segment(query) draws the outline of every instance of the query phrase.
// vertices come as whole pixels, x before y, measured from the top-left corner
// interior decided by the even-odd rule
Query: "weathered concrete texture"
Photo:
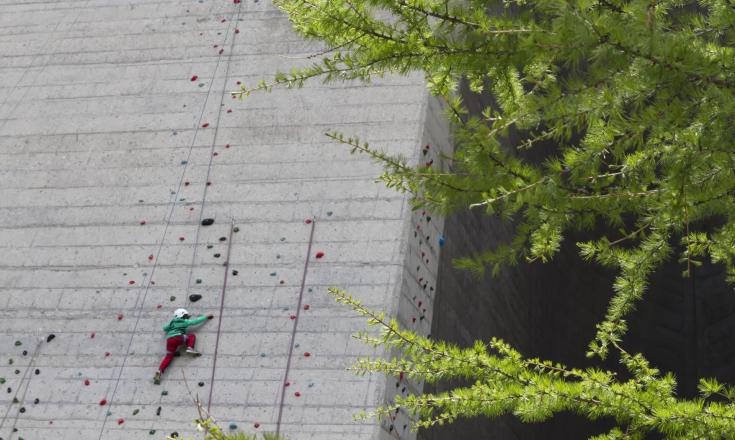
[[[349,336],[364,327],[364,321],[324,293],[329,285],[347,289],[370,306],[397,314],[403,322],[421,331],[429,331],[441,223],[409,210],[406,197],[373,182],[381,167],[326,138],[322,133],[333,128],[370,141],[373,146],[409,157],[413,163],[425,159],[421,149],[428,141],[446,146],[446,131],[424,128],[437,117],[420,77],[392,78],[369,85],[309,85],[303,89],[256,95],[239,104],[228,96],[238,80],[250,85],[278,70],[309,62],[305,57],[320,48],[295,36],[284,16],[266,1],[114,0],[0,1],[0,374],[8,391],[0,394],[0,436],[4,439],[159,439],[172,432],[194,436],[192,421],[198,416],[183,381],[182,366],[191,389],[226,427],[232,422],[245,432],[275,431],[285,379],[281,432],[292,439],[410,438],[409,432],[352,420],[352,413],[371,409],[392,395],[383,377],[356,377],[345,369],[358,355],[374,353]],[[162,326],[180,306],[218,316],[197,331],[201,359],[177,357],[158,388],[151,378],[165,352]],[[203,300],[191,305],[187,295],[202,294]],[[201,227],[201,218],[215,218],[214,226]],[[418,223],[428,239],[412,236]],[[240,229],[230,238],[231,221]]]

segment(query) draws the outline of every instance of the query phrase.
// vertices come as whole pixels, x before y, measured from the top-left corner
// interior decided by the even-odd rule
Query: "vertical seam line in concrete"
[[[208,100],[211,93],[216,76],[222,57],[218,57],[209,87],[197,123],[184,167],[182,171],[176,192],[172,201],[170,211],[166,220],[162,237],[150,275],[144,289],[142,303],[139,295],[136,299],[135,310],[138,311],[136,319],[119,373],[117,376],[109,402],[108,410],[105,414],[98,439],[101,440],[110,414],[109,410],[113,405],[122,374],[126,365],[132,343],[140,321],[143,311],[142,309],[148,294],[150,287],[158,262],[173,215],[189,163],[204,113],[205,113]],[[228,27],[228,36],[229,34],[229,25]]]
[[[187,283],[185,299],[185,306],[188,306],[189,302],[188,295],[191,288],[191,282],[193,274],[193,270],[198,252],[199,239],[201,227],[201,222],[203,218],[207,195],[209,187],[207,183],[210,178],[214,155],[213,156],[217,143],[217,139],[222,113],[222,109],[229,79],[229,75],[233,50],[237,34],[233,31],[228,54],[226,58],[224,79],[222,92],[218,108],[217,117],[214,128],[214,133],[212,143],[210,150],[209,159],[202,198],[194,243],[194,248],[191,261]],[[236,12],[234,22],[236,30],[239,19],[241,10],[241,3],[239,3]],[[230,28],[233,20],[231,19],[227,29],[227,35],[230,35]]]
[[[233,219],[230,226],[229,239],[225,263],[225,270],[221,294],[221,298],[218,318],[218,322],[213,360],[212,371],[210,383],[210,387],[207,406],[207,413],[209,414],[211,407],[214,386],[217,358],[221,332],[221,326],[223,318],[223,314],[229,269],[229,262],[232,245],[232,240],[234,229],[234,219]]]
[[[286,367],[283,379],[280,385],[281,391],[276,429],[276,437],[280,436],[281,423],[285,401],[286,385],[290,371],[291,362],[293,354],[295,339],[301,308],[310,258],[315,228],[316,224],[316,220],[312,219],[311,227],[307,249],[307,251],[301,283],[300,291],[291,336]]]

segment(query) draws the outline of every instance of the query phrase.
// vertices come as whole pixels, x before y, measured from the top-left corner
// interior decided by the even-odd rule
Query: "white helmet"
[[[174,316],[176,318],[183,318],[188,315],[189,315],[188,311],[185,309],[181,308],[176,310],[175,309]]]

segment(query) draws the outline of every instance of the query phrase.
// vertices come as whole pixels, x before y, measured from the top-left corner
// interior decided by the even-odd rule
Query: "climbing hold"
[[[157,304],[156,309],[160,309],[164,306],[162,304]]]
[[[286,387],[290,386],[290,382],[288,381],[287,380],[284,384],[284,387]]]
[[[102,399],[101,401],[100,399],[99,405],[101,406],[105,406],[107,404],[107,400],[106,399]]]
[[[149,429],[149,435],[153,435],[157,432],[156,431],[155,429],[151,429],[150,431]]]
[[[254,422],[254,428],[256,428],[256,429],[260,427],[260,425],[257,421],[255,424]]]
[[[202,279],[196,279],[195,282],[196,284],[200,284],[202,283]]]
[[[134,285],[135,283],[135,281],[133,280],[131,280],[127,283],[130,285]]]
[[[20,413],[24,413],[26,412],[26,408],[25,407],[21,407],[19,410]]]
[[[56,337],[55,334],[51,334],[47,336],[46,342],[48,343],[52,341]]]
[[[301,395],[301,393],[297,391],[295,393],[294,391],[294,396],[296,397],[300,397]]]
[[[162,396],[166,396],[168,395],[168,391],[164,390],[162,390],[161,393]]]
[[[308,292],[313,292],[313,289],[312,288],[308,288]]]
[[[223,146],[227,149],[231,148],[230,147],[230,144],[228,144],[230,143],[226,144]]]
[[[111,354],[110,352],[105,352],[105,357],[109,357]]]
[[[220,253],[216,253],[214,254],[213,255],[214,258],[218,258],[222,255]]]
[[[427,222],[430,222],[431,220],[431,216],[427,216],[426,219]]]
[[[240,231],[239,227],[234,227],[233,229],[233,233],[234,232],[236,233]]]
[[[19,399],[18,401],[17,397],[14,397],[13,399],[13,403],[19,403]]]
[[[296,318],[296,315],[292,315],[294,314],[290,315],[290,319],[293,320],[297,319]]]
[[[237,276],[239,272],[237,270],[233,270],[232,273],[233,276]]]
[[[197,80],[198,78],[198,76],[197,75],[193,75],[190,80],[192,81],[190,82],[193,82]]]
[[[28,352],[27,350],[23,350],[22,354],[23,356],[27,356]]]
[[[260,353],[260,357],[262,357],[262,358],[266,357],[266,353]]]
[[[117,318],[118,321],[123,320],[124,317],[123,314],[119,314],[118,313]]]
[[[84,381],[84,385],[87,386],[91,385],[90,384],[90,380],[89,379],[85,379]]]
[[[223,48],[219,50],[218,53],[221,54],[224,52],[224,48]]]
[[[154,254],[153,256],[152,254],[148,256],[148,260],[151,261],[154,259]]]
[[[311,353],[309,352],[304,352],[304,357],[310,357],[311,355]]]
[[[183,160],[179,163],[181,163],[181,165],[185,165],[189,163],[188,162],[187,160]]]
[[[156,415],[159,416],[161,415],[161,412],[162,408],[163,407],[159,406],[156,411]]]
[[[286,239],[287,238],[283,237],[279,240],[281,241],[285,241]]]
[[[312,383],[309,383],[308,386],[310,388],[312,388],[314,385],[313,381]]]
[[[201,381],[199,383],[198,381],[198,386],[200,387],[204,387],[205,383]]]
[[[207,122],[206,122],[202,124],[202,128],[206,128],[209,127],[209,123]]]
[[[207,245],[207,249],[212,249],[213,247],[213,245],[209,244],[211,245]]]
[[[18,369],[17,368],[14,372],[14,374],[18,375],[19,373],[20,375],[20,370]]]
[[[179,237],[179,241],[184,241],[185,239],[185,237],[181,236]]]
[[[308,310],[310,309],[310,305],[309,304],[305,304],[303,307],[304,310]]]
[[[279,283],[280,284],[284,284],[284,280],[280,280]]]
[[[40,403],[40,399],[39,398],[35,398],[34,400],[34,404],[38,404]]]
[[[319,259],[323,258],[325,254],[323,253],[325,252],[320,251],[316,253],[315,257],[318,259]]]
[[[327,216],[332,216],[333,212],[331,211],[327,211]]]
[[[235,30],[236,35],[237,34],[241,33],[240,32],[240,31],[237,27]]]
[[[439,245],[441,249],[444,246],[445,242],[445,237],[443,236],[442,235],[439,239]]]
[[[35,375],[39,375],[40,373],[40,369],[35,369],[34,373]]]
[[[94,339],[96,335],[93,331],[90,335],[90,338],[93,339]]]
[[[117,424],[120,425],[122,425],[124,423],[124,419],[121,418],[117,420]]]
[[[18,340],[16,341],[15,342],[15,346],[21,346],[22,344],[23,343],[19,340]]]
[[[232,109],[227,109],[227,113],[232,113]]]
[[[276,272],[272,272],[271,271],[270,276],[274,277],[278,274]]]
[[[233,430],[237,429],[237,425],[234,423],[230,423],[229,425],[229,429],[232,430]]]
[[[135,409],[135,411],[134,409],[132,413],[134,417],[136,415],[139,413],[139,409]]]
[[[0,385],[4,384],[6,383],[6,379],[2,377],[0,377]]]
[[[312,219],[306,219],[305,222],[305,224],[310,224],[312,223]]]
[[[212,218],[206,218],[202,220],[201,223],[202,226],[208,226],[213,224],[214,223],[214,219]]]
[[[198,294],[192,294],[189,296],[189,300],[192,302],[196,302],[199,301],[202,297],[202,295]]]

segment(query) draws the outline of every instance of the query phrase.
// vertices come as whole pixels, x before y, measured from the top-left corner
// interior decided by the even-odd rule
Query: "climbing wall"
[[[442,222],[428,212],[411,212],[406,197],[375,183],[381,167],[323,136],[333,128],[427,165],[448,145],[436,102],[428,98],[421,77],[388,78],[372,84],[310,84],[303,89],[254,95],[243,103],[230,98],[241,82],[251,85],[278,70],[312,62],[307,57],[323,48],[294,35],[286,18],[265,0],[0,0],[0,313],[0,439],[137,439],[198,436],[191,422],[198,417],[194,397],[229,431],[279,432],[291,439],[411,439],[403,412],[384,423],[354,421],[351,416],[421,386],[399,378],[357,377],[344,369],[359,355],[378,354],[349,337],[365,323],[325,294],[330,285],[346,289],[370,306],[390,312],[411,328],[428,333]],[[159,387],[151,381],[166,348],[162,326],[180,306],[194,313],[216,315],[196,331],[200,358],[176,357]]]

